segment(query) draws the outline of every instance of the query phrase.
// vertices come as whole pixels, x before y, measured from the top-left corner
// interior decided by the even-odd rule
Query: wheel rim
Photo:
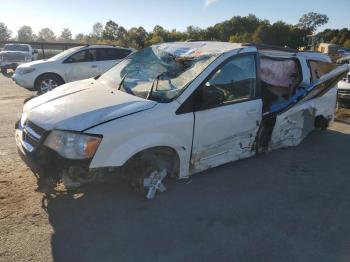
[[[166,189],[162,181],[166,177],[167,173],[166,169],[161,170],[163,171],[152,171],[148,177],[143,179],[143,184],[146,189],[147,189],[147,193],[146,198],[149,199],[153,199],[157,191],[164,192]]]
[[[40,85],[40,89],[42,93],[45,93],[52,90],[58,86],[57,82],[52,79],[46,79],[42,81]]]

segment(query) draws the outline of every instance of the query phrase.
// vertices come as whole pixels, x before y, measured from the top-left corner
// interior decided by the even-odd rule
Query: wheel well
[[[315,120],[314,125],[316,129],[321,129],[323,130],[328,128],[329,124],[329,119],[328,119],[322,115],[319,115],[315,117]]]
[[[131,157],[127,161],[124,165],[130,167],[130,165],[134,165],[135,164],[146,155],[148,155],[152,154],[156,156],[159,161],[163,161],[167,164],[169,169],[168,171],[170,175],[170,176],[177,177],[179,173],[180,163],[180,159],[178,154],[175,149],[165,146],[160,146],[158,147],[154,147],[143,150],[135,154]]]
[[[38,76],[37,77],[34,82],[34,87],[37,88],[38,80],[42,77],[48,75],[54,75],[60,78],[63,83],[65,83],[64,79],[58,74],[56,73],[50,72],[46,72],[48,73],[44,73]]]

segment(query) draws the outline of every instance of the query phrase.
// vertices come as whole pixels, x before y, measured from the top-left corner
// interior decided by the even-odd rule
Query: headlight
[[[49,135],[46,139],[44,143],[46,146],[52,149],[62,156],[66,158],[73,159],[84,159],[93,157],[102,139],[100,136],[83,134],[66,131],[54,130]]]
[[[23,127],[27,119],[27,114],[26,113],[22,113],[20,123],[21,123],[21,127]]]
[[[27,74],[32,72],[35,71],[35,68],[29,67],[22,67],[24,68],[19,68],[18,71],[19,74]]]

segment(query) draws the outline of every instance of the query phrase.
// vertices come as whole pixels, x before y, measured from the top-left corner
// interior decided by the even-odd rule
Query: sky
[[[169,30],[174,29],[184,31],[189,24],[205,28],[235,16],[245,16],[249,14],[253,14],[262,19],[268,19],[271,23],[281,20],[291,24],[296,24],[302,15],[311,11],[326,14],[330,19],[328,24],[319,29],[332,28],[350,28],[350,0],[248,0],[113,0],[30,0],[0,0],[0,21],[6,24],[9,29],[13,31],[13,36],[17,35],[17,30],[23,25],[30,25],[36,34],[42,27],[50,27],[58,36],[63,28],[69,28],[74,35],[81,33],[86,34],[92,32],[92,25],[97,22],[105,23],[109,20],[113,20],[127,29],[136,26],[143,26],[147,31],[151,31],[154,26],[158,24]]]

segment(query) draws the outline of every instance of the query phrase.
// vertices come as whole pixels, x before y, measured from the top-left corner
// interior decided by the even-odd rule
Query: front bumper
[[[15,138],[18,151],[20,156],[27,166],[36,174],[40,177],[52,177],[56,181],[60,180],[63,173],[71,167],[78,167],[88,172],[91,159],[81,160],[74,160],[63,158],[54,151],[47,147],[43,144],[49,132],[45,130],[41,129],[30,122],[30,127],[22,127],[19,121],[15,124]]]
[[[12,79],[16,84],[29,90],[33,90],[35,89],[34,85],[34,81],[36,81],[32,78],[34,77],[28,76],[30,74],[26,74],[25,77],[22,75],[17,74],[15,73],[12,77]]]

